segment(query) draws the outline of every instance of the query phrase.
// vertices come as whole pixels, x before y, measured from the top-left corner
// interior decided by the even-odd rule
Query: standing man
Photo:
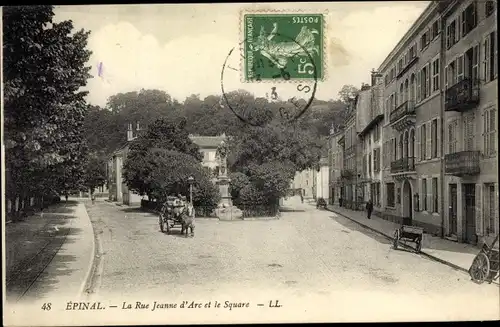
[[[373,203],[371,199],[370,198],[366,205],[367,214],[367,218],[370,219],[371,219],[371,215],[373,210]]]

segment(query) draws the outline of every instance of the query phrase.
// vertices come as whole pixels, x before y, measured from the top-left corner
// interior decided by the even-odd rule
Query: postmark
[[[286,12],[241,12],[243,40],[242,59],[242,81],[247,82],[258,82],[275,81],[281,77],[285,81],[297,81],[318,80],[323,81],[325,77],[325,54],[324,47],[325,25],[324,13]]]
[[[286,69],[286,67],[280,69],[272,76],[274,83],[270,84],[262,84],[257,81],[254,83],[240,83],[239,76],[241,71],[234,67],[238,67],[237,63],[241,58],[245,59],[244,51],[245,39],[236,47],[230,49],[222,67],[221,78],[222,104],[228,107],[237,118],[246,123],[253,126],[261,126],[263,122],[254,118],[259,115],[259,111],[266,112],[276,115],[286,122],[290,122],[294,121],[303,115],[313,102],[317,89],[318,85],[316,61],[313,58],[310,53],[304,50],[305,56],[310,63],[309,67],[312,73],[312,78],[304,80],[290,80],[291,75]],[[254,92],[245,89],[252,87],[257,87]],[[282,81],[290,81],[290,83],[279,83]],[[298,47],[304,48],[300,43]],[[289,42],[295,42],[291,38]],[[282,39],[286,39],[285,35]]]

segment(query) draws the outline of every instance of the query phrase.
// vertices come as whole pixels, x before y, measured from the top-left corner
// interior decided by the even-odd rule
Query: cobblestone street
[[[323,315],[333,309],[331,317],[346,319],[347,311],[363,307],[363,321],[380,317],[407,320],[445,319],[450,316],[454,319],[473,319],[477,316],[498,318],[499,285],[475,285],[466,274],[412,252],[392,249],[389,241],[332,212],[318,210],[306,205],[291,212],[283,212],[280,220],[256,221],[222,221],[198,218],[195,238],[182,238],[175,229],[172,235],[160,233],[157,216],[141,211],[137,208],[121,207],[103,201],[87,208],[99,240],[102,256],[99,266],[100,276],[93,281],[91,298],[104,300],[108,302],[147,299],[175,301],[188,297],[206,300],[219,298],[268,302],[277,299],[286,306],[299,305],[312,315],[315,310]],[[470,310],[462,311],[465,302]]]

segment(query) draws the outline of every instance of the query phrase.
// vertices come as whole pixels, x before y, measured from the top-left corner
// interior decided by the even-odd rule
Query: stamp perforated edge
[[[269,84],[267,83],[277,84],[288,83],[286,84],[321,82],[327,81],[329,76],[328,71],[328,63],[329,59],[327,51],[327,42],[329,11],[324,9],[320,10],[296,9],[285,9],[281,10],[277,9],[263,9],[254,8],[250,9],[241,9],[239,13],[239,43],[240,71],[240,82],[244,84],[251,84],[260,83]],[[323,16],[322,55],[321,67],[323,71],[322,77],[316,79],[316,81],[309,79],[292,79],[288,80],[280,79],[271,80],[249,81],[245,80],[245,68],[244,49],[245,33],[244,18],[245,14],[313,14],[317,15],[320,14]]]

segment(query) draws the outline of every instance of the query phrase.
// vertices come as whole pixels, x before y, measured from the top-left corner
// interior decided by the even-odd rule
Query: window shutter
[[[417,126],[415,134],[415,151],[414,155],[418,163],[420,160],[420,134],[421,126]]]
[[[421,98],[421,71],[417,71],[416,76],[416,84],[417,88],[416,101],[417,103],[420,102]]]
[[[426,159],[431,159],[432,157],[432,145],[431,141],[432,131],[432,123],[430,122],[431,123],[427,123],[426,132]]]
[[[426,92],[425,97],[428,97],[431,93],[431,67],[432,69],[431,64],[427,64],[426,67],[427,67],[426,72],[427,70],[426,79]]]
[[[476,184],[475,191],[475,200],[476,198],[475,205],[475,210],[476,234],[482,237],[484,228],[483,227],[483,218],[482,220],[483,214],[482,216],[483,208],[483,203],[486,201],[483,201],[482,196],[482,184]]]
[[[445,90],[449,89],[448,88],[448,64],[446,67],[445,65],[444,72],[445,86]]]
[[[437,118],[437,123],[436,121],[437,129],[437,134],[436,144],[437,150],[437,157],[440,158],[441,156],[441,136],[442,132],[441,119],[439,118]]]

